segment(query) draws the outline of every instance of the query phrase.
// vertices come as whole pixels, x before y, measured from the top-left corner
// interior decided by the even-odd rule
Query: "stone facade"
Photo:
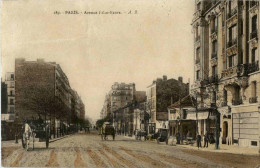
[[[196,0],[195,5],[196,10],[192,22],[194,37],[194,82],[192,86],[191,91],[198,101],[198,108],[202,108],[214,109],[218,111],[214,117],[218,120],[217,127],[220,127],[220,138],[219,140],[220,144],[237,144],[240,146],[259,146],[260,132],[259,120],[260,116],[259,112],[260,80],[259,66],[260,54],[259,50],[260,44],[258,41],[259,31],[259,1],[240,1],[236,0],[230,1],[210,1]],[[208,125],[208,120],[204,120],[204,131],[198,124],[198,131],[203,134],[207,131]],[[216,127],[216,123],[213,127]]]

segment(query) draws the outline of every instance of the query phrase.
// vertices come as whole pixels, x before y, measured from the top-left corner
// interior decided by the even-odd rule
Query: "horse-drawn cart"
[[[104,123],[100,130],[101,138],[103,140],[107,140],[107,135],[112,135],[114,141],[115,139],[115,128],[108,122],[104,122]]]
[[[23,124],[22,131],[22,138],[21,136],[22,142],[22,147],[28,150],[29,148],[30,141],[32,141],[33,146],[32,147],[34,150],[34,145],[36,138],[40,138],[39,139],[40,142],[44,141],[46,144],[46,148],[50,147],[49,146],[50,130],[49,125],[43,122],[43,120],[29,120]]]

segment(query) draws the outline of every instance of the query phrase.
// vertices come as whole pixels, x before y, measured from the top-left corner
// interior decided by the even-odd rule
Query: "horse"
[[[34,140],[35,134],[32,130],[28,123],[25,123],[22,130],[23,131],[22,136],[22,144],[24,149],[25,147],[26,151],[28,151],[30,142],[30,138],[33,137],[33,150],[34,148]]]

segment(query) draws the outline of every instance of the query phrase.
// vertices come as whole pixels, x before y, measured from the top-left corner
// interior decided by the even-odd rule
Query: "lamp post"
[[[16,129],[15,134],[15,143],[18,143],[18,116],[19,115],[15,114],[15,125]]]

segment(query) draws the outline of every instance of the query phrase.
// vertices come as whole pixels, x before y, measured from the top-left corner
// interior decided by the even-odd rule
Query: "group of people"
[[[202,139],[201,135],[197,133],[196,142],[197,140],[197,146],[199,150],[200,146],[202,149],[202,147],[201,143]],[[207,148],[208,147],[209,137],[207,132],[204,136],[204,148]]]

